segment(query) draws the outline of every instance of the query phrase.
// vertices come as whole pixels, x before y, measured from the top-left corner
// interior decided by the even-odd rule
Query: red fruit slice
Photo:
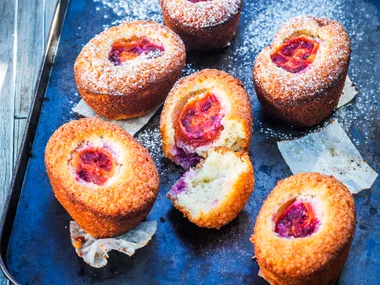
[[[215,140],[223,129],[221,122],[224,115],[221,114],[221,104],[217,97],[211,92],[208,91],[202,96],[189,101],[183,108],[179,117],[176,129],[176,137],[182,141],[196,147],[207,144]]]
[[[73,155],[72,165],[77,175],[77,179],[78,181],[82,180],[91,183],[91,182],[98,185],[103,185],[114,173],[115,163],[114,159],[109,151],[104,148],[100,148],[90,147],[88,148],[83,148],[76,151]]]
[[[305,36],[299,36],[291,39],[278,48],[271,56],[272,61],[279,67],[289,72],[293,73],[297,73],[303,70],[308,66],[314,61],[319,47],[319,43],[315,40],[309,37]]]
[[[306,237],[311,235],[316,232],[320,223],[313,208],[310,203],[306,202],[295,201],[283,212],[277,221],[275,231],[277,233],[282,237],[287,237],[285,238],[293,237],[297,238]]]
[[[146,54],[150,55],[154,57],[160,56],[164,50],[163,46],[152,42],[148,39],[144,38],[140,40],[130,41],[125,40],[127,39],[120,39],[114,42],[111,47],[111,51],[109,53],[108,59],[116,66],[120,65],[125,61],[133,59],[142,54]]]

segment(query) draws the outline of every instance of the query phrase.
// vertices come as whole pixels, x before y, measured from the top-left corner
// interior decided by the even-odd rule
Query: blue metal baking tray
[[[160,110],[144,128],[134,136],[151,152],[161,175],[160,194],[147,219],[159,221],[157,232],[150,243],[130,257],[112,252],[107,267],[100,269],[91,268],[77,256],[71,244],[68,229],[70,217],[54,197],[43,162],[46,143],[54,131],[63,124],[78,117],[70,111],[80,98],[75,87],[73,68],[74,62],[83,45],[96,34],[122,17],[135,18],[143,10],[124,11],[131,14],[118,16],[111,3],[121,4],[121,0],[78,0],[69,2],[65,0],[60,2],[48,52],[40,73],[40,77],[22,148],[2,222],[1,245],[1,266],[7,277],[16,284],[267,284],[264,280],[257,276],[258,266],[253,257],[253,246],[249,241],[258,212],[264,200],[277,182],[291,174],[276,145],[277,140],[299,136],[316,129],[299,130],[284,126],[266,117],[262,112],[253,88],[251,70],[260,46],[267,44],[275,27],[294,14],[296,4],[300,7],[296,14],[304,13],[329,16],[342,21],[351,36],[352,52],[350,75],[360,92],[353,102],[336,111],[324,124],[335,117],[345,129],[363,156],[376,171],[380,172],[380,39],[380,3],[372,1],[294,1],[290,0],[272,1],[246,1],[236,39],[226,49],[204,53],[189,53],[184,74],[204,68],[217,68],[231,73],[242,80],[250,96],[254,114],[253,137],[250,154],[255,170],[255,189],[247,205],[238,218],[220,230],[201,229],[192,224],[173,208],[165,194],[181,175],[182,170],[163,157],[158,129]],[[357,224],[355,237],[349,258],[340,277],[339,284],[380,284],[380,183],[379,178],[372,188],[355,196],[357,208]],[[160,18],[155,8],[143,18]],[[159,0],[151,0],[153,8]],[[141,5],[146,5],[148,0],[141,0]],[[127,0],[123,3],[131,3],[138,0]]]

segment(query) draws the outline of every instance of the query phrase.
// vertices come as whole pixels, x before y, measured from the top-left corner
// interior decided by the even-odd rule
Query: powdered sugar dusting
[[[143,129],[141,132],[137,133],[136,137],[137,141],[141,143],[149,152],[158,168],[159,169],[166,169],[163,167],[161,167],[161,161],[164,157],[162,149],[162,143],[161,138],[160,131],[158,127],[154,127],[156,128],[150,129],[151,128]],[[156,119],[160,117],[155,117],[156,121],[159,121]],[[164,174],[161,171],[160,175]]]
[[[328,20],[324,18],[316,18],[308,16],[299,16],[292,19],[282,25],[275,35],[270,48],[263,49],[256,58],[254,69],[254,80],[257,86],[269,94],[273,98],[280,102],[292,103],[291,100],[305,99],[323,94],[330,88],[336,84],[343,83],[345,73],[349,64],[350,48],[349,38],[343,26],[338,22]],[[304,70],[297,73],[291,73],[275,65],[271,58],[272,53],[286,41],[286,39],[299,32],[310,36],[318,40],[320,46],[313,63]],[[330,95],[329,100],[338,99]]]
[[[255,15],[254,17],[244,18],[245,26],[245,32],[243,38],[243,44],[235,51],[239,53],[243,52],[248,49],[257,53],[271,42],[274,35],[281,25],[292,18],[301,15],[312,15],[318,17],[325,17],[340,20],[342,16],[339,11],[341,11],[342,2],[338,0],[328,1],[304,1],[293,0],[289,1],[270,1],[266,6],[262,5],[258,5],[253,1],[246,1],[242,14],[247,12],[243,11],[249,11],[250,15]]]
[[[93,0],[101,4],[105,7],[110,8],[115,15],[119,17],[119,18],[115,20],[109,25],[107,24],[102,26],[105,28],[119,24],[124,21],[143,20],[151,20],[162,23],[163,20],[159,3],[159,0]],[[105,10],[97,7],[96,11],[105,15],[108,16],[108,14],[104,14]]]
[[[265,47],[269,45],[272,40],[274,35],[281,25],[293,17],[300,15],[311,15],[321,17],[325,17],[341,21],[344,17],[344,13],[340,10],[343,5],[344,1],[339,0],[323,1],[301,1],[293,0],[283,1],[285,0],[277,1],[274,0],[261,2],[257,1],[245,1],[242,12],[239,28],[239,42],[236,44],[227,59],[233,64],[228,69],[233,75],[241,78],[247,78],[243,82],[247,85],[248,80],[251,80],[251,73],[254,61],[258,53]]]
[[[150,84],[165,80],[174,75],[174,81],[179,76],[185,63],[185,48],[183,43],[177,35],[165,26],[151,21],[133,21],[131,22],[126,22],[106,30],[92,39],[82,50],[75,63],[75,74],[78,86],[86,91],[98,94],[121,95],[133,94],[138,90],[145,88]],[[127,61],[121,66],[116,66],[109,60],[108,55],[112,44],[120,38],[120,34],[125,37],[150,38],[163,46],[164,50],[161,56],[153,59],[139,56],[138,59]]]
[[[164,154],[162,150],[162,143],[160,131],[159,126],[160,116],[155,116],[147,126],[140,131],[135,135],[136,140],[149,151],[150,154],[156,165],[159,172],[161,181],[169,178],[170,174],[176,172],[176,168],[178,168],[174,163],[170,163],[170,161],[164,157]]]
[[[227,21],[237,14],[238,14],[242,4],[242,0],[217,0],[194,3],[186,0],[163,0],[163,9],[168,12],[171,18],[181,22],[183,25],[194,28],[201,28],[212,27],[223,23]]]
[[[187,62],[183,70],[183,76],[187,76],[200,70],[198,69],[190,62],[188,64]]]
[[[329,122],[331,118],[324,122],[320,126],[304,131],[278,125],[261,117],[260,108],[253,90],[252,79],[252,70],[255,58],[260,51],[272,41],[274,35],[280,26],[291,18],[300,15],[309,15],[329,18],[340,21],[346,29],[350,37],[352,50],[349,70],[350,76],[360,92],[352,102],[336,111],[332,117],[339,119],[345,131],[349,133],[352,128],[361,129],[363,138],[359,143],[359,139],[351,138],[355,144],[366,145],[372,143],[367,138],[375,131],[370,128],[362,128],[363,124],[371,122],[371,118],[378,116],[377,107],[380,103],[377,95],[379,91],[377,83],[379,66],[378,61],[369,61],[377,56],[373,46],[368,45],[369,40],[376,46],[377,42],[368,31],[368,24],[369,18],[373,26],[380,25],[378,9],[369,1],[359,1],[348,3],[342,0],[305,1],[289,0],[245,1],[244,3],[237,35],[231,46],[217,53],[211,53],[207,58],[200,54],[196,56],[189,55],[189,59],[184,69],[184,76],[204,68],[215,68],[222,69],[241,79],[250,95],[255,115],[255,130],[266,138],[276,140],[293,138],[306,133],[317,131]],[[162,23],[163,21],[158,0],[93,0],[99,4],[96,13],[107,14],[111,20],[104,21],[104,27],[117,24],[124,20],[151,19]],[[361,51],[365,49],[366,55]]]
[[[251,81],[253,64],[257,55],[265,46],[269,45],[279,27],[289,19],[299,15],[310,15],[329,18],[340,21],[346,29],[351,41],[352,50],[349,71],[352,80],[355,84],[360,93],[352,102],[334,112],[333,116],[317,127],[302,131],[289,127],[281,126],[265,119],[256,117],[254,126],[268,139],[274,139],[278,140],[294,138],[306,133],[318,131],[335,118],[339,119],[345,131],[349,133],[352,128],[361,129],[362,140],[351,138],[355,144],[371,144],[370,136],[374,131],[369,128],[363,128],[363,124],[371,122],[373,117],[378,115],[376,109],[380,102],[376,95],[379,91],[377,81],[376,69],[380,66],[368,59],[377,57],[373,47],[367,45],[373,36],[367,32],[368,26],[367,22],[369,18],[376,25],[380,25],[379,21],[378,10],[373,3],[361,1],[352,5],[340,0],[322,1],[310,1],[282,0],[280,1],[265,1],[265,4],[254,1],[245,1],[242,14],[238,37],[227,59],[229,63],[225,70],[242,80],[251,96],[256,110],[260,108],[252,91],[253,87]],[[367,54],[363,55],[362,49],[367,50]]]

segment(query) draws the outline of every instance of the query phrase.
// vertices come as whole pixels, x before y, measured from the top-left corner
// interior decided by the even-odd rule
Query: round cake
[[[349,38],[345,29],[339,22],[328,19],[305,16],[301,16],[292,19],[281,27],[275,35],[271,45],[260,52],[255,61],[253,72],[253,79],[258,99],[264,109],[271,115],[289,124],[301,127],[316,125],[329,116],[337,105],[343,89],[348,70],[351,50]]]
[[[179,35],[185,43],[187,50],[207,50],[211,49],[222,48],[229,45],[233,39],[237,31],[243,4],[243,0],[160,0],[162,12],[165,24]]]
[[[254,188],[254,174],[252,165],[247,152],[235,152],[225,148],[216,148],[218,149],[209,150],[206,157],[196,168],[192,168],[180,178],[168,193],[168,197],[176,208],[180,211],[192,222],[200,227],[214,228],[218,229],[227,224],[237,217],[246,204]]]
[[[254,244],[256,258],[264,278],[271,284],[288,285],[308,284],[313,285],[324,285],[335,284],[344,265],[347,260],[354,234],[356,221],[355,214],[355,203],[352,195],[344,185],[332,176],[328,176],[317,173],[301,173],[280,181],[265,201],[259,213],[251,240]]]
[[[210,69],[206,69],[183,78],[178,81],[170,92],[165,102],[160,121],[160,127],[163,145],[163,149],[165,156],[186,169],[197,164],[206,153],[209,148],[226,147],[234,151],[248,151],[252,133],[252,113],[249,98],[241,81],[222,71]]]
[[[152,110],[164,100],[174,83],[180,76],[186,60],[185,46],[182,41],[173,31],[162,25],[152,21],[137,21],[133,22],[126,22],[111,28],[94,37],[82,50],[76,60],[74,68],[76,83],[80,94],[87,104],[99,115],[112,120],[118,120],[141,116]]]
[[[61,126],[49,139],[45,152],[45,163],[47,171],[55,196],[79,226],[95,238],[99,238],[116,236],[126,232],[142,221],[150,211],[158,195],[159,183],[159,176],[156,167],[147,150],[143,147],[131,136],[121,128],[113,124],[102,120],[98,118],[74,120]]]

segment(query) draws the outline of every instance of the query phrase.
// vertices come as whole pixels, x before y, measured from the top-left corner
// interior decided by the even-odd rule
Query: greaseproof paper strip
[[[278,142],[278,147],[284,159],[294,174],[302,172],[319,172],[328,175],[332,175],[339,180],[344,183],[353,194],[359,193],[362,189],[369,189],[377,178],[378,174],[368,165],[338,122],[335,121],[317,133],[313,133],[298,139],[282,141]]]
[[[135,118],[124,120],[120,120],[116,121],[116,120],[111,121],[111,122],[121,127],[126,131],[133,136],[135,134],[144,126],[145,126],[156,112],[160,106],[159,104],[159,106],[153,109],[153,110],[146,114],[142,116]],[[79,100],[81,101],[71,110],[79,115],[89,118],[94,118],[96,115],[95,111],[90,107],[89,107],[83,99]],[[106,118],[101,117],[104,120],[109,121],[111,120],[104,119]]]
[[[111,238],[97,239],[88,234],[75,222],[71,220],[70,225],[70,235],[72,243],[78,256],[82,258],[88,264],[93,267],[98,268],[104,267],[107,264],[108,252],[115,250],[128,255],[128,256],[132,256],[136,250],[143,247],[148,244],[157,229],[157,221],[152,221],[142,222],[125,234]]]

